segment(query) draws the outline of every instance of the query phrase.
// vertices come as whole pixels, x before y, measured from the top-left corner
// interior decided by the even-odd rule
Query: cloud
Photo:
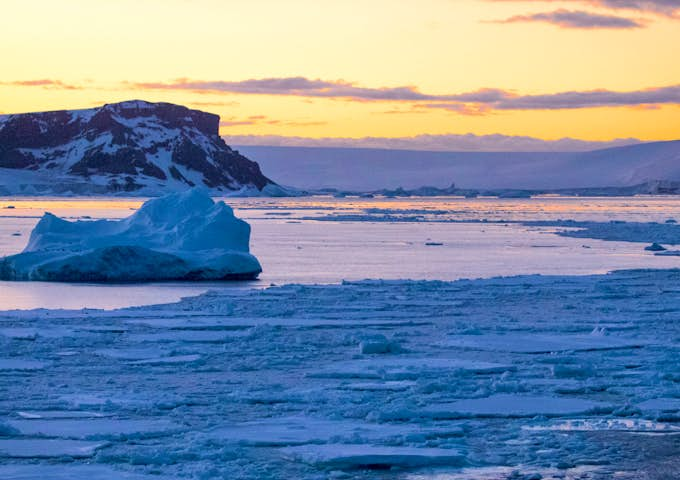
[[[300,76],[291,77],[256,79],[251,79],[240,81],[205,81],[186,79],[180,79],[170,82],[150,82],[133,84],[134,88],[172,90],[186,90],[198,93],[215,93],[277,95],[347,99],[362,101],[406,101],[435,100],[437,96],[426,95],[419,92],[412,86],[369,88],[361,87],[354,84],[340,80],[332,81],[317,79],[309,79]]]
[[[496,88],[485,88],[468,92],[441,94],[425,93],[412,86],[386,87],[363,87],[351,82],[314,79],[299,76],[238,81],[209,81],[181,79],[177,81],[133,84],[122,82],[120,88],[155,89],[186,91],[196,93],[289,96],[293,96],[308,100],[321,98],[355,102],[398,103],[406,109],[390,110],[396,112],[413,112],[435,110],[443,110],[462,115],[487,115],[498,111],[519,110],[553,110],[610,107],[629,107],[650,109],[664,105],[680,105],[680,85],[649,88],[631,91],[592,90],[588,91],[572,91],[542,94],[521,94],[513,91]],[[223,126],[262,124],[296,126],[318,125],[325,123],[306,119],[279,120],[256,116],[249,118],[223,118]],[[76,89],[85,88],[65,83],[59,80],[41,79],[4,82],[0,82],[3,85],[64,89]],[[228,106],[232,103],[211,101],[207,104]],[[98,89],[97,85],[88,88]],[[198,104],[189,100],[189,104]]]
[[[631,29],[644,27],[645,23],[640,20],[635,20],[613,15],[605,15],[592,13],[584,11],[573,11],[561,9],[551,12],[538,13],[527,15],[519,15],[511,17],[507,19],[498,21],[497,23],[513,23],[536,22],[548,23],[563,28],[594,29]]]
[[[24,80],[0,82],[0,85],[7,86],[30,87],[39,87],[49,89],[74,90],[81,90],[83,87],[66,83],[60,80],[46,79],[36,79],[34,80]]]
[[[543,110],[606,107],[635,107],[643,105],[647,106],[667,104],[680,104],[680,85],[666,87],[652,88],[634,91],[621,92],[606,90],[576,91],[542,95],[531,95],[508,97],[492,104],[492,108],[500,110]]]
[[[262,135],[229,135],[224,137],[229,144],[239,146],[272,146],[342,148],[370,148],[436,151],[461,151],[472,152],[476,151],[499,152],[543,152],[566,151],[584,151],[639,143],[639,140],[631,138],[597,142],[568,138],[553,140],[546,140],[525,136],[512,136],[497,134],[492,135],[456,134],[445,134],[443,135],[419,135],[411,137],[399,137],[395,138],[381,137],[346,138],[313,138],[290,136]]]
[[[591,7],[608,9],[613,10],[623,10],[634,11],[640,13],[649,13],[673,17],[677,17],[680,7],[680,0],[487,0],[485,1],[524,3],[553,3],[557,2],[563,4],[569,2]]]
[[[149,89],[185,90],[197,93],[295,96],[305,98],[322,98],[364,102],[403,102],[411,105],[415,112],[420,109],[441,109],[465,115],[485,115],[497,110],[550,110],[607,107],[630,107],[644,105],[680,104],[680,85],[645,89],[636,91],[620,92],[605,90],[562,92],[538,95],[521,95],[511,91],[494,88],[486,88],[470,92],[447,94],[430,94],[421,92],[414,86],[392,87],[363,87],[344,81],[311,80],[304,77],[286,77],[282,78],[254,79],[240,81],[221,81],[179,80],[172,82],[142,83],[136,84],[136,88]]]

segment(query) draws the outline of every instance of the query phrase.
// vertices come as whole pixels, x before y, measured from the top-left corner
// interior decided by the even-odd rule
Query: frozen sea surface
[[[251,251],[260,259],[264,270],[259,281],[242,283],[164,283],[113,285],[75,285],[34,282],[28,283],[0,282],[0,310],[20,308],[117,308],[127,306],[171,302],[217,288],[265,287],[271,284],[326,284],[370,278],[399,279],[449,280],[539,273],[544,274],[583,275],[633,268],[680,268],[680,257],[660,257],[644,250],[643,245],[626,241],[626,231],[615,241],[558,236],[554,233],[569,227],[560,227],[558,220],[661,222],[680,217],[680,200],[676,197],[567,198],[498,199],[494,198],[465,199],[457,198],[371,199],[313,197],[274,199],[268,198],[226,199],[238,215],[252,225]],[[0,255],[19,253],[25,245],[32,228],[46,210],[66,218],[122,218],[141,205],[142,199],[0,199]],[[542,225],[516,222],[549,222]]]
[[[115,310],[44,310],[0,312],[0,446],[0,479],[230,479],[277,478],[436,479],[675,479],[680,467],[680,270],[640,270],[590,276],[530,276],[454,281],[366,281],[327,285],[289,285],[260,289],[225,288],[171,304]]]

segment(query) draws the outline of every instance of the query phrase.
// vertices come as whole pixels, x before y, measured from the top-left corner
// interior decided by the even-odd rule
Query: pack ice
[[[23,252],[0,259],[0,280],[119,282],[163,280],[205,280],[254,279],[262,270],[257,259],[249,253],[250,226],[244,221],[235,217],[232,209],[222,201],[215,202],[204,192],[197,188],[147,201],[135,214],[122,220],[68,221],[46,212],[35,227]]]

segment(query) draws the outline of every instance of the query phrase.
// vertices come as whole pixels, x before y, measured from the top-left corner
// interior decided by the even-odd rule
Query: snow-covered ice
[[[253,279],[262,271],[257,259],[249,253],[250,225],[234,216],[232,209],[222,201],[214,202],[204,191],[193,189],[148,201],[136,212],[123,220],[79,220],[71,222],[46,213],[33,230],[28,244],[23,252],[0,260],[0,280],[19,280],[121,282],[163,280],[200,280]]]

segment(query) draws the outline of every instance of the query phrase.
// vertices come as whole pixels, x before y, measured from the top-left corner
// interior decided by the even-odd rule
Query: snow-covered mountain
[[[444,152],[349,148],[241,146],[237,148],[256,161],[279,183],[307,189],[330,188],[358,191],[368,191],[401,187],[412,189],[427,185],[442,188],[449,187],[453,182],[459,188],[482,189],[529,189],[533,190],[620,187],[648,184],[652,190],[667,183],[680,181],[680,141],[641,144],[584,152]]]
[[[72,110],[6,115],[0,117],[0,194],[34,194],[48,193],[101,194],[122,192],[139,195],[156,195],[168,191],[183,190],[191,186],[204,186],[218,193],[244,192],[252,194],[275,186],[261,171],[257,164],[229,147],[219,135],[219,116],[173,104],[133,100],[85,110]]]

